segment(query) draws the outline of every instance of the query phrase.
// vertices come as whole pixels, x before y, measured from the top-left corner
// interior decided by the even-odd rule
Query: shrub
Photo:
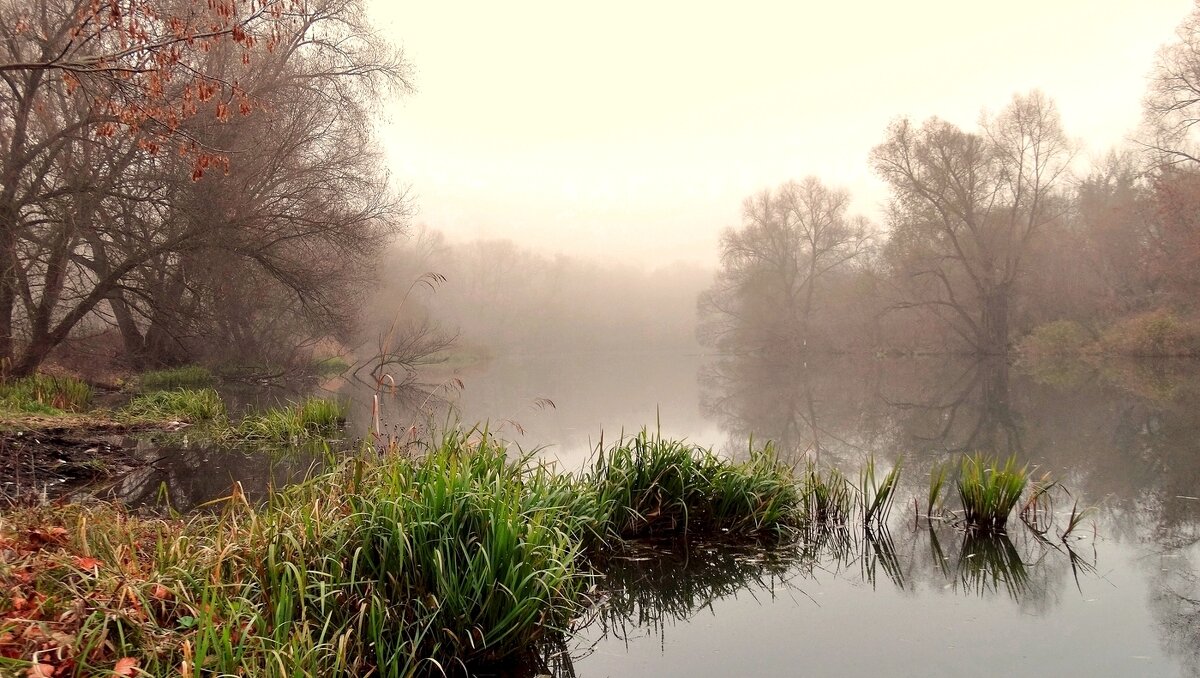
[[[1158,310],[1139,315],[1120,322],[1107,330],[1101,340],[1102,349],[1108,353],[1140,357],[1200,356],[1200,323],[1185,321],[1168,310]]]
[[[1091,339],[1087,330],[1077,322],[1069,320],[1058,320],[1040,325],[1022,340],[1019,347],[1021,353],[1033,357],[1076,355],[1082,352]]]

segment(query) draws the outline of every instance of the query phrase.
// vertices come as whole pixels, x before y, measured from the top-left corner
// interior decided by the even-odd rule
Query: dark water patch
[[[119,501],[131,507],[161,507],[183,512],[191,511],[230,496],[236,490],[252,503],[260,503],[267,499],[271,491],[301,481],[327,466],[327,458],[323,452],[297,450],[229,449],[204,445],[159,444],[145,439],[136,451],[142,464],[113,482],[89,487],[86,491],[93,496]]]
[[[143,466],[145,461],[135,452],[136,440],[125,434],[63,430],[5,432],[0,438],[0,494],[11,501],[57,498],[77,488],[128,474]]]

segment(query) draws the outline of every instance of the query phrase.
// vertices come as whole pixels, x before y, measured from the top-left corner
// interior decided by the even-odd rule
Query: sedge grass
[[[381,676],[385,678],[468,673],[479,667],[522,658],[566,637],[571,623],[587,609],[605,562],[630,537],[649,534],[700,539],[746,535],[806,535],[800,542],[782,541],[789,562],[822,543],[836,549],[851,548],[844,520],[855,510],[853,486],[836,470],[820,473],[811,465],[798,479],[775,459],[770,446],[734,462],[695,446],[643,434],[606,448],[588,471],[561,475],[480,429],[452,429],[422,444],[419,453],[381,455],[370,447],[305,481],[272,494],[266,505],[252,507],[237,487],[217,510],[171,521],[134,515],[108,504],[20,509],[0,515],[0,584],[8,593],[0,602],[0,636],[11,633],[5,656],[46,661],[79,675],[111,675],[118,659],[131,658],[148,675]],[[671,593],[665,600],[682,614],[735,583],[763,573],[758,549],[725,561],[732,574]],[[893,550],[882,528],[868,533],[871,579],[878,570],[900,583]],[[873,474],[861,476],[881,526],[895,468],[877,483]],[[961,582],[974,589],[994,584],[980,570],[962,569]],[[54,619],[56,637],[28,630]],[[654,596],[640,594],[617,601],[635,607]],[[1000,564],[1014,570],[1011,554],[999,552]],[[830,521],[815,528],[809,514]]]
[[[944,490],[950,469],[950,465],[944,463],[934,464],[934,466],[930,471],[930,481],[927,495],[926,510],[926,516],[931,519],[937,511],[941,511],[944,501]]]
[[[229,421],[226,407],[220,395],[212,388],[194,389],[181,388],[172,390],[160,390],[136,396],[121,412],[125,417],[137,420],[180,420],[206,424],[206,432],[219,441],[233,444],[250,443],[300,443],[334,434],[344,422],[348,409],[345,403],[332,399],[310,397],[297,403],[291,403],[247,415],[235,424]]]
[[[236,425],[230,427],[226,437],[247,441],[298,442],[322,435],[332,434],[344,423],[348,407],[339,400],[310,397],[300,402],[273,408],[246,416]]]
[[[852,493],[851,484],[842,472],[835,468],[830,468],[824,474],[813,464],[809,464],[802,477],[803,503],[808,520],[817,524],[843,524],[851,517],[855,506],[855,499]]]
[[[598,528],[620,538],[626,538],[656,534],[681,534],[726,531],[741,534],[768,532],[784,533],[797,524],[800,498],[790,469],[778,462],[771,447],[751,451],[749,459],[743,462],[726,461],[705,448],[668,439],[642,431],[639,435],[623,440],[600,452],[592,466],[580,477],[580,484],[589,487],[602,519]]]
[[[140,391],[147,392],[162,390],[173,390],[183,388],[200,388],[210,386],[214,383],[214,377],[210,370],[202,366],[190,365],[175,368],[145,372],[137,377],[137,384]]]
[[[88,408],[94,395],[90,385],[71,377],[37,374],[0,383],[0,407],[15,411],[40,414],[56,414],[62,412],[81,412]]]
[[[134,397],[122,412],[129,417],[143,419],[175,419],[184,420],[194,423],[209,422],[220,423],[226,420],[226,407],[219,394],[211,388],[202,389],[180,389],[156,391]]]
[[[1002,464],[996,460],[976,455],[965,457],[961,462],[958,488],[963,507],[965,523],[972,528],[987,530],[1004,529],[1009,515],[1017,504],[1028,481],[1028,467],[1017,467],[1016,457],[1010,457]]]
[[[864,525],[885,522],[894,500],[896,487],[899,477],[901,465],[899,461],[878,480],[876,476],[876,464],[873,456],[868,458],[860,473],[860,479],[858,489],[862,509]]]

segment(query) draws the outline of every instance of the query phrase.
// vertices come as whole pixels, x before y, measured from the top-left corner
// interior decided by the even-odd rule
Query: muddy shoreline
[[[180,422],[128,423],[93,416],[63,417],[24,416],[0,422],[0,498],[16,503],[53,500],[97,483],[118,478],[150,463],[136,453],[139,438],[177,430],[187,425]]]

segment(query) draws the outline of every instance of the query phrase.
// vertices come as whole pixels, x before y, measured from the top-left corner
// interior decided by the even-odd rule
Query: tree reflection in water
[[[760,605],[784,596],[802,601],[820,573],[859,578],[873,587],[892,586],[902,591],[919,586],[937,594],[1009,598],[1027,611],[1043,613],[1060,599],[1064,589],[1073,586],[1073,577],[1095,575],[1095,566],[1065,544],[1054,544],[1021,526],[1015,540],[1003,532],[981,533],[967,531],[933,520],[924,525],[908,525],[894,534],[885,528],[867,529],[835,525],[818,527],[797,540],[774,545],[700,543],[687,545],[675,542],[634,543],[601,561],[601,593],[591,615],[580,624],[594,627],[593,644],[613,639],[627,647],[635,638],[656,637],[664,647],[671,629],[693,622],[698,615],[715,613],[714,605],[721,600],[748,597]],[[558,677],[574,676],[573,661],[587,656],[594,645],[566,653],[556,641],[547,664]],[[942,543],[955,544],[947,550]]]
[[[1136,547],[1147,553],[1141,560],[1153,593],[1150,601],[1164,645],[1191,670],[1200,672],[1200,586],[1197,573],[1200,552],[1200,448],[1200,363],[1188,360],[1077,362],[1011,366],[1003,361],[959,361],[944,358],[789,357],[749,354],[715,358],[701,373],[704,413],[718,420],[728,437],[727,452],[736,453],[751,433],[759,441],[774,440],[783,453],[824,464],[856,469],[869,454],[885,462],[903,457],[905,468],[901,496],[922,494],[930,469],[965,452],[983,452],[1000,457],[1011,455],[1062,482],[1080,505],[1098,509],[1080,530]],[[913,585],[913,574],[934,572],[938,562],[948,563],[940,576],[955,589],[1003,593],[1034,609],[1053,605],[1057,589],[1045,587],[1059,578],[1038,574],[1038,568],[1061,570],[1072,578],[1088,576],[1096,557],[1065,550],[1061,544],[1038,545],[1045,557],[1031,559],[1031,538],[1019,532],[1007,540],[941,534],[934,528],[925,537],[926,554],[901,555],[903,582]],[[894,579],[886,540],[881,540],[873,572]],[[922,557],[935,568],[913,566]]]

